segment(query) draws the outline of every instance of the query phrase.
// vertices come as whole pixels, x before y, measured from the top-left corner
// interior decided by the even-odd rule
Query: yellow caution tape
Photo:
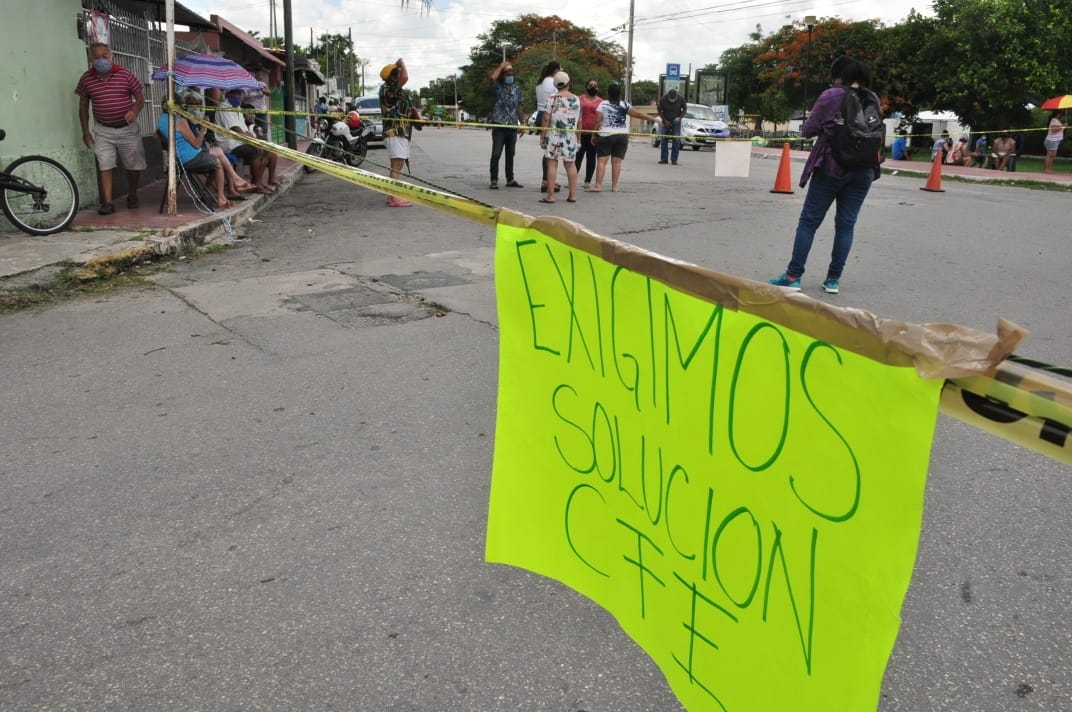
[[[945,382],[940,402],[941,411],[970,425],[1063,463],[1072,465],[1072,385],[1042,371],[1005,360],[993,374],[956,378]],[[492,227],[496,225],[501,215],[508,220],[531,219],[474,199],[383,176],[231,131],[198,118],[176,106],[168,104],[169,110],[190,121],[213,129],[217,133],[252,145],[366,188],[401,198]]]

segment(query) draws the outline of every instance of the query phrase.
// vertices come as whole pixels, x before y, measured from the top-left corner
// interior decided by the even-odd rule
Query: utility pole
[[[631,91],[633,72],[633,45],[634,23],[634,0],[630,0],[629,11],[627,48],[626,67],[626,80],[623,95],[626,102],[631,103]]]
[[[284,38],[286,62],[285,66],[284,109],[287,113],[284,118],[285,133],[288,147],[293,150],[297,150],[296,124],[294,115],[295,105],[294,89],[295,85],[295,73],[293,43],[293,32],[291,6],[291,0],[283,0],[284,20]]]
[[[278,31],[276,8],[276,0],[269,0],[270,10],[270,31],[269,29],[272,44],[275,45]]]

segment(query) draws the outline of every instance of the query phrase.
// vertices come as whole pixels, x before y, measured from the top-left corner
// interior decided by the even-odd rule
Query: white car
[[[682,120],[681,133],[682,147],[688,146],[697,151],[704,145],[715,147],[715,139],[728,138],[732,136],[727,123],[718,119],[716,112],[709,106],[687,103],[686,113]],[[653,146],[659,147],[663,128],[661,124],[657,124],[656,129],[659,136],[653,137]]]
[[[378,94],[373,94],[360,97],[354,101],[354,108],[360,115],[362,119],[371,122],[373,126],[373,133],[369,136],[370,140],[382,141],[384,137],[383,132],[383,123]]]

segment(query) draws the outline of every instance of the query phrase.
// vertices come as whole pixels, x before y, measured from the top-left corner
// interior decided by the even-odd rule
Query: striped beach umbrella
[[[240,89],[247,91],[259,90],[261,86],[260,82],[241,66],[232,60],[208,54],[193,54],[175,59],[174,76],[174,84],[188,87],[217,88],[225,90]],[[156,81],[166,81],[169,66],[165,65],[153,72],[152,79]]]

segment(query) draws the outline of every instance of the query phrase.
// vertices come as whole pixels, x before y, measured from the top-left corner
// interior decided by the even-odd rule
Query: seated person
[[[982,135],[976,141],[974,150],[972,154],[972,160],[971,165],[986,168],[988,161],[988,140],[986,136]]]
[[[911,152],[908,146],[906,137],[903,132],[898,132],[892,143],[891,152],[893,160],[912,160]]]
[[[254,185],[243,179],[237,174],[231,161],[221,148],[212,141],[210,130],[204,130],[202,126],[196,124],[189,124],[194,134],[204,134],[202,149],[209,152],[219,160],[223,166],[227,182],[228,200],[245,200],[240,194],[254,189]],[[202,105],[202,96],[196,91],[192,90],[185,93],[179,101],[190,112],[196,115],[198,111],[198,107]]]
[[[247,102],[241,104],[241,108],[245,111],[244,115],[246,126],[248,131],[261,140],[267,140],[267,132],[260,127],[257,123],[256,107]],[[266,164],[268,172],[267,183],[271,186],[282,186],[282,180],[277,177],[277,155],[270,151],[265,151],[266,160]]]
[[[961,137],[953,146],[949,153],[947,160],[947,164],[955,165],[970,166],[972,162],[972,156],[968,150],[966,138]]]
[[[220,146],[225,152],[234,154],[250,167],[250,179],[255,185],[256,192],[270,194],[274,192],[274,187],[261,180],[268,162],[266,152],[251,145],[220,132],[216,135]],[[216,125],[235,133],[254,138],[253,133],[248,130],[243,113],[238,110],[241,106],[244,93],[240,88],[226,91],[225,102],[216,110]]]
[[[1016,149],[1016,142],[1014,138],[1007,134],[1003,134],[994,140],[992,150],[993,168],[999,171],[1008,168],[1009,161],[1014,157]]]
[[[175,124],[175,154],[178,160],[187,171],[193,173],[214,173],[217,206],[221,208],[231,207],[225,192],[225,175],[218,159],[207,151],[202,150],[203,136],[194,132],[186,119],[179,116]],[[170,123],[174,118],[165,108],[158,121],[157,131],[166,138],[170,130]]]
[[[940,137],[933,142],[930,160],[933,162],[938,155],[941,154],[941,162],[945,163],[952,147],[950,136],[948,131],[943,131]]]

